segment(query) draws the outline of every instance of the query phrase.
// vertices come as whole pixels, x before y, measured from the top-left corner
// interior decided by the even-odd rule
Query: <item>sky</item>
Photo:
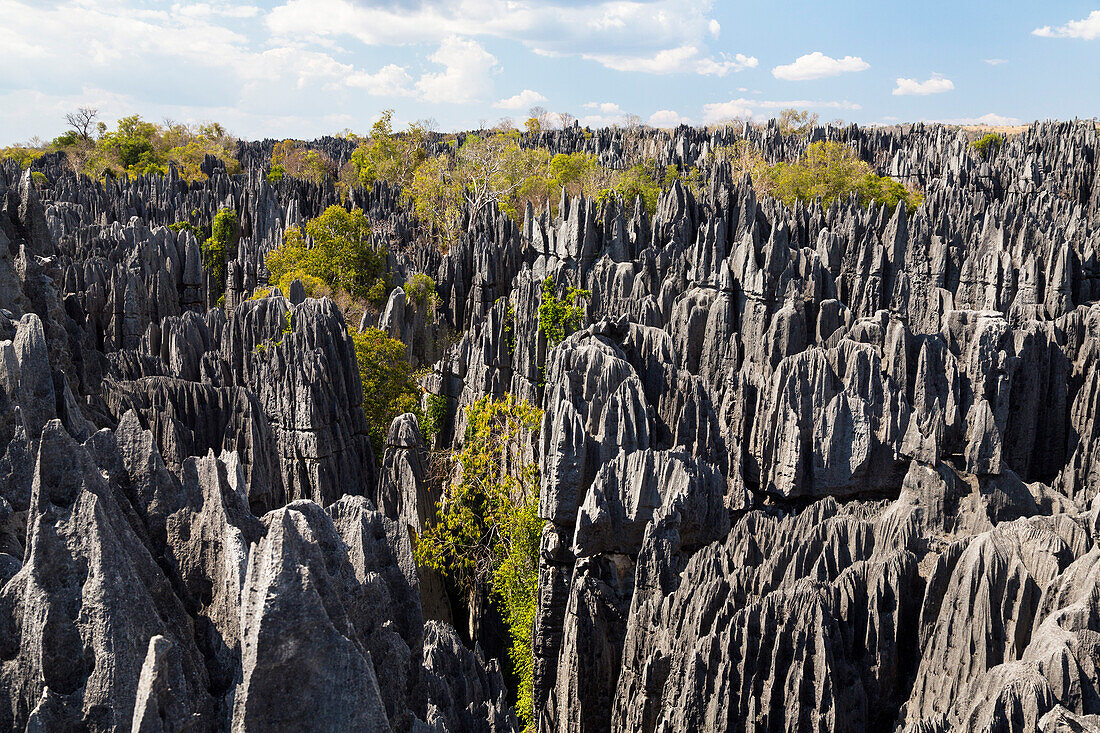
[[[240,138],[312,138],[349,129],[365,133],[383,109],[393,109],[396,125],[429,118],[442,130],[468,129],[509,117],[521,124],[532,106],[569,113],[591,126],[619,123],[629,113],[652,125],[707,124],[731,118],[766,119],[785,107],[810,109],[824,121],[839,119],[867,124],[924,121],[1005,124],[1100,115],[1100,0],[1035,2],[1028,0],[922,0],[908,3],[844,0],[367,0],[205,0],[0,0],[0,145],[56,136],[65,129],[64,114],[81,106],[94,106],[108,123],[135,112],[150,121],[219,122]]]

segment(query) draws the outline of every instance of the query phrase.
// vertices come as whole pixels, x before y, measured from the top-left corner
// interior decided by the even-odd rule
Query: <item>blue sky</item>
[[[928,120],[1001,123],[1100,116],[1100,2],[930,1],[903,3],[787,0],[742,2],[695,0],[219,0],[0,0],[0,145],[56,135],[64,128],[64,113],[82,105],[96,106],[108,121],[136,112],[151,120],[220,121],[239,137],[311,137],[350,129],[365,132],[382,109],[393,108],[398,123],[431,117],[446,131],[511,117],[520,122],[534,103],[552,112],[567,112],[592,125],[614,123],[631,113],[652,124],[705,123],[736,117],[764,119],[787,106],[812,109],[824,120],[842,119],[864,123]]]

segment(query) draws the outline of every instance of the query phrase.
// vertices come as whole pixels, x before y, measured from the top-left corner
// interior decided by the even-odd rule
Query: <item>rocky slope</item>
[[[699,165],[714,148],[747,136],[774,160],[827,137],[849,142],[882,173],[921,185],[926,201],[916,212],[840,204],[785,207],[718,165],[695,193],[678,184],[663,192],[654,215],[578,198],[514,223],[492,210],[467,223],[467,234],[444,255],[423,241],[390,187],[349,192],[388,239],[397,278],[424,271],[438,282],[439,307],[428,315],[396,289],[377,323],[408,344],[411,361],[432,367],[424,386],[447,401],[447,421],[430,447],[410,415],[394,421],[382,456],[371,449],[348,326],[334,304],[292,292],[247,300],[267,276],[261,262],[285,229],[340,201],[335,189],[292,180],[269,185],[261,171],[271,144],[242,144],[246,173],[190,185],[171,175],[92,184],[45,157],[46,189],[5,163],[0,179],[0,727],[24,730],[516,730],[498,661],[448,624],[452,611],[438,579],[414,567],[411,540],[431,518],[435,494],[428,449],[460,444],[466,407],[484,395],[516,394],[546,411],[538,442],[543,530],[534,643],[537,731],[820,730],[1087,730],[1100,728],[1100,262],[1100,139],[1088,123],[1035,124],[983,161],[959,132],[943,127],[819,129],[797,137],[769,129],[645,133],[557,131],[526,140],[562,152],[588,150],[612,166],[639,150],[667,164]],[[194,234],[166,226],[226,206],[239,212],[244,237],[230,269],[224,308],[215,306]],[[551,350],[536,323],[542,279],[590,290],[588,325]],[[316,143],[337,159],[350,153],[328,138]]]

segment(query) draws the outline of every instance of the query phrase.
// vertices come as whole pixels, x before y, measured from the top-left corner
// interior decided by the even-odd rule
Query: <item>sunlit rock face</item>
[[[985,161],[960,131],[940,126],[822,129],[787,137],[775,129],[542,131],[524,141],[622,166],[630,149],[702,174],[700,185],[666,187],[651,214],[630,201],[567,199],[514,221],[491,207],[464,219],[465,232],[444,254],[425,236],[393,187],[348,190],[264,177],[273,142],[240,144],[241,175],[207,161],[208,181],[189,184],[170,174],[96,182],[74,176],[55,155],[35,163],[49,185],[0,162],[0,721],[2,729],[517,731],[506,653],[490,623],[450,625],[461,606],[444,578],[415,565],[415,539],[433,522],[441,486],[433,452],[462,446],[466,408],[482,397],[512,394],[543,408],[543,423],[524,451],[540,467],[539,514],[543,521],[534,630],[534,724],[536,731],[1092,730],[1100,719],[1100,499],[1100,139],[1089,123],[1050,123],[1028,127]],[[286,230],[341,202],[364,209],[387,244],[393,285],[424,272],[438,284],[431,310],[394,288],[379,313],[348,323],[333,300],[307,298],[301,285],[250,301],[267,277],[264,258]],[[924,204],[912,211],[846,201],[779,204],[726,165],[709,165],[711,150],[746,137],[772,159],[791,158],[820,138],[848,142],[877,171],[923,190]],[[378,454],[371,445],[350,328],[373,326],[401,339],[443,415],[430,436],[411,414],[395,419]],[[236,209],[243,229],[222,305],[211,291],[197,237],[166,225],[225,208]],[[585,325],[551,345],[536,317],[545,282],[588,290]],[[314,144],[339,163],[348,161],[353,143],[329,137]]]

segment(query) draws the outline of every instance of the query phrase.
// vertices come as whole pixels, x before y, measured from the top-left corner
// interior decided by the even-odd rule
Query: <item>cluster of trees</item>
[[[923,196],[918,190],[907,187],[894,179],[877,175],[869,164],[861,160],[850,146],[834,141],[816,141],[795,161],[770,163],[745,140],[715,150],[715,161],[729,163],[737,174],[748,173],[759,192],[766,193],[792,206],[797,202],[809,203],[820,198],[826,206],[855,194],[864,205],[874,202],[893,208],[903,201],[911,212],[922,202]]]
[[[508,394],[500,399],[482,398],[466,410],[467,425],[462,450],[453,456],[456,478],[445,485],[436,521],[416,539],[415,554],[419,565],[439,570],[466,596],[468,607],[475,608],[484,600],[495,603],[510,633],[509,661],[517,689],[517,714],[528,724],[533,718],[532,686],[534,665],[532,639],[537,602],[538,552],[543,523],[537,514],[540,477],[537,463],[529,460],[531,439],[543,419],[541,410]]]
[[[65,154],[73,171],[97,178],[127,174],[167,173],[169,166],[174,164],[180,176],[189,181],[202,181],[208,176],[200,169],[206,156],[211,155],[223,161],[228,173],[240,172],[240,165],[235,153],[237,141],[217,122],[191,126],[166,119],[162,125],[146,121],[137,114],[119,119],[113,131],[100,119],[98,110],[88,107],[83,107],[65,117],[70,129],[50,141],[33,140],[26,145],[0,149],[0,158],[15,158],[24,169],[46,153],[61,152]]]
[[[389,292],[390,276],[387,270],[387,249],[372,237],[369,219],[361,210],[349,210],[335,204],[300,228],[292,227],[285,232],[283,244],[268,253],[265,260],[271,286],[286,294],[294,280],[300,280],[308,297],[330,297],[343,312],[347,322],[354,323],[365,308],[380,308]],[[352,328],[349,332],[354,344],[364,397],[363,404],[372,443],[377,453],[381,453],[390,423],[398,415],[408,412],[415,414],[429,439],[434,430],[434,420],[421,409],[423,391],[416,382],[417,374],[406,357],[406,345],[379,329],[369,328],[362,332]],[[435,283],[429,276],[417,273],[403,286],[414,300],[434,305],[437,296]],[[259,288],[253,298],[266,297],[272,288]],[[212,259],[208,266],[217,266]]]
[[[996,133],[990,132],[971,143],[972,147],[977,151],[983,160],[988,159],[990,155],[999,150],[1003,145],[1005,141],[1004,136]]]
[[[543,419],[541,410],[510,396],[498,399],[483,398],[466,410],[467,426],[461,451],[436,456],[444,464],[442,495],[434,521],[415,541],[417,563],[440,571],[462,598],[472,617],[480,614],[487,602],[494,606],[509,631],[507,672],[515,685],[519,715],[529,723],[532,718],[533,647],[532,638],[537,601],[538,551],[543,522],[538,517],[539,470],[530,453],[531,439]],[[332,206],[301,229],[288,229],[283,245],[269,253],[266,260],[272,284],[286,290],[295,278],[302,281],[310,295],[369,300],[388,287],[385,248],[373,243],[365,213]],[[390,423],[401,413],[414,413],[429,440],[441,422],[447,406],[443,398],[427,399],[417,381],[418,375],[407,360],[405,345],[377,328],[350,331],[362,383],[364,412],[376,452],[381,453]],[[539,327],[553,346],[584,322],[586,291],[571,288],[558,297],[549,278],[543,284],[543,301],[538,311]],[[410,301],[431,310],[438,297],[435,282],[424,273],[414,273],[402,285]],[[205,251],[218,252],[209,242],[224,241],[231,212],[219,212]],[[211,256],[208,267],[220,267],[220,261]]]

